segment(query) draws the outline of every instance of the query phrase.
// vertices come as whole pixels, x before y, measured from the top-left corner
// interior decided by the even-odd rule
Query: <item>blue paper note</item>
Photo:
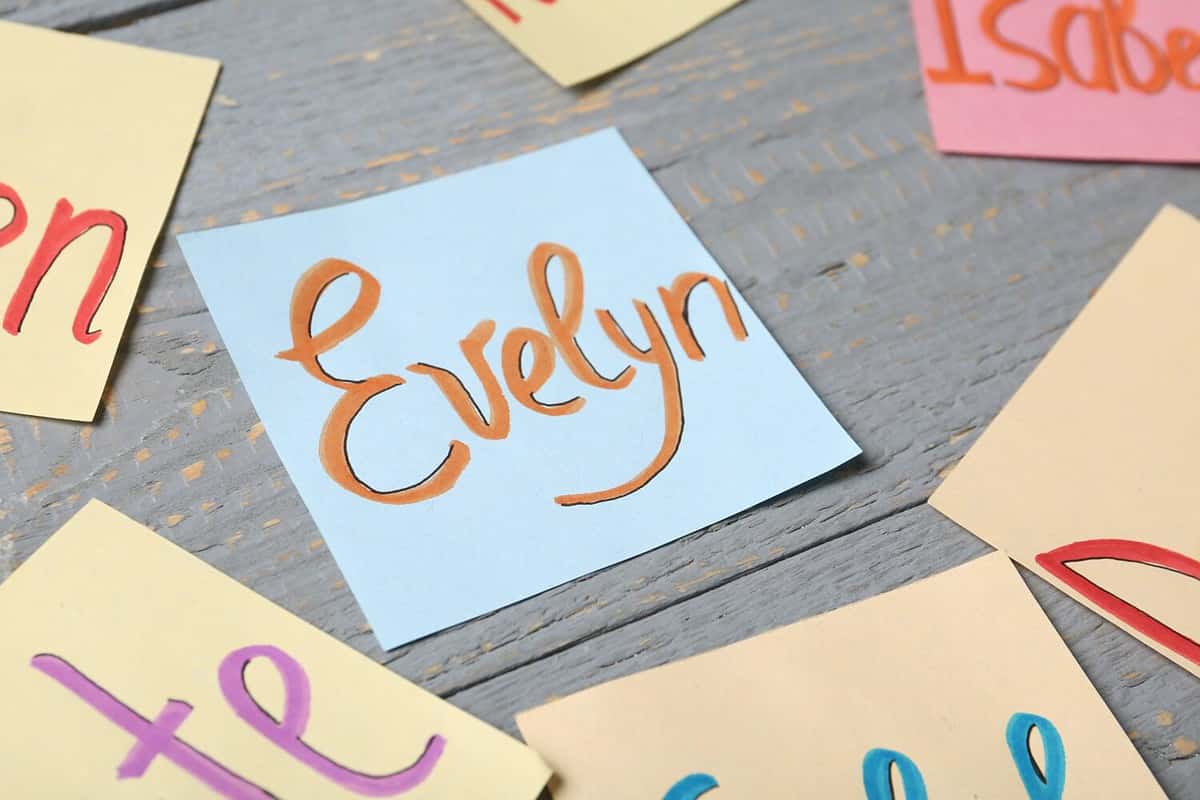
[[[512,160],[342,206],[180,237],[180,243],[269,435],[384,647],[392,648],[646,551],[745,509],[840,465],[860,453],[673,208],[615,130],[608,130]],[[512,338],[514,357],[516,384],[503,373],[505,342]],[[577,332],[572,330],[571,290],[582,291]],[[577,258],[582,287],[566,285],[571,258]],[[536,389],[550,360],[555,362],[546,384]]]

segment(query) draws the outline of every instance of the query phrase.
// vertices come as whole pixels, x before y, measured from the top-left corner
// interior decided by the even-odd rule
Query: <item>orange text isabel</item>
[[[1158,93],[1172,84],[1191,90],[1200,90],[1200,33],[1183,27],[1172,27],[1159,42],[1136,26],[1136,0],[1100,0],[1098,5],[1061,4],[1050,19],[1044,41],[1020,41],[1003,31],[1004,14],[1025,4],[1028,0],[988,0],[977,20],[956,20],[952,0],[934,0],[947,66],[926,70],[933,83],[994,85],[999,80],[1007,86],[1033,92],[1051,90],[1064,79],[1087,89],[1116,93],[1124,90],[1148,94]],[[976,22],[987,39],[999,50],[1029,62],[1030,70],[1028,77],[996,76],[990,72],[973,70],[968,65],[971,56],[963,51],[959,25]],[[1085,34],[1089,52],[1083,55],[1073,52],[1069,41],[1077,28]],[[1053,5],[1039,0],[1031,5]],[[1190,3],[1180,2],[1181,9]]]
[[[637,345],[607,309],[594,312],[605,335],[632,362],[613,378],[600,374],[575,340],[584,315],[584,273],[576,254],[562,244],[538,244],[528,259],[528,281],[545,330],[517,326],[505,333],[500,350],[500,374],[511,398],[525,408],[551,417],[577,413],[586,403],[581,395],[555,403],[540,401],[535,394],[549,382],[560,356],[574,376],[588,387],[617,391],[629,386],[640,364],[655,370],[660,378],[664,413],[662,442],[658,451],[644,468],[621,484],[606,489],[559,495],[554,501],[563,506],[594,504],[626,496],[646,485],[672,461],[683,435],[684,416],[678,368],[669,341],[650,306],[641,300],[632,301],[644,335],[645,347]],[[359,331],[376,311],[382,290],[379,281],[365,269],[344,260],[325,259],[312,266],[298,281],[291,300],[290,323],[293,346],[276,357],[297,362],[314,378],[342,391],[321,432],[319,448],[322,465],[335,482],[356,495],[377,502],[400,505],[421,502],[451,490],[470,462],[470,447],[461,440],[451,440],[445,456],[427,476],[409,486],[377,491],[356,474],[347,449],[347,439],[352,422],[371,399],[406,382],[402,376],[381,374],[359,379],[336,378],[325,370],[318,358]],[[452,371],[422,361],[408,366],[406,371],[432,379],[468,430],[482,439],[504,440],[510,432],[510,406],[500,378],[483,354],[496,331],[494,320],[481,320],[460,342],[461,351],[483,388],[487,415]],[[745,340],[747,331],[727,283],[713,275],[687,271],[657,291],[669,325],[684,355],[699,362],[706,357],[687,319],[691,292],[703,283],[715,294],[735,340]],[[360,280],[359,294],[346,314],[319,333],[312,330],[313,313],[322,294],[336,279],[352,275]],[[564,271],[564,292],[560,303],[551,294],[546,270],[556,258]],[[526,349],[532,355],[528,372],[522,368]]]

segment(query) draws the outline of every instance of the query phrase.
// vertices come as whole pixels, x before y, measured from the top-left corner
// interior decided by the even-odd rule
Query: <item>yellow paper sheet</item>
[[[1200,370],[1196,369],[1200,324],[1200,221],[1177,208],[1164,209],[1040,364],[929,501],[938,510],[1200,676],[1200,531],[1200,466],[1195,458],[1200,439]]]
[[[7,78],[0,82],[0,108],[5,109],[0,127],[0,345],[0,411],[84,421],[94,417],[144,271],[173,198],[220,65],[214,61],[156,51],[0,21],[0,66]]]
[[[91,501],[0,587],[0,619],[4,620],[0,667],[5,722],[0,738],[5,767],[0,772],[0,798],[256,798],[266,796],[239,784],[217,791],[179,764],[179,744],[143,755],[144,774],[118,779],[118,766],[127,772],[138,759],[134,738],[52,672],[73,669],[144,719],[154,720],[172,699],[192,708],[173,733],[182,742],[243,781],[280,798],[346,798],[370,796],[344,783],[346,770],[377,777],[423,765],[424,778],[401,795],[408,800],[535,800],[550,773],[537,755],[523,745],[413,685],[277,607],[99,501]],[[287,724],[293,750],[298,739],[341,772],[337,781],[297,757],[239,716],[219,679],[228,661],[241,704],[257,703],[253,717],[268,729]],[[275,648],[298,666],[303,676],[286,679],[271,657],[259,653],[242,672],[237,652],[246,647]],[[311,696],[306,723],[300,695],[306,683]]]
[[[463,0],[528,58],[561,85],[571,86],[599,76],[626,64],[664,45],[737,4],[739,0],[532,0]]]
[[[1034,714],[1051,721],[1061,739],[1066,772],[1046,768],[1046,778],[1065,777],[1066,798],[1163,798],[1161,790],[1006,558],[994,553],[928,580],[713,651],[605,684],[517,716],[520,730],[557,773],[551,787],[555,800],[608,800],[619,797],[658,800],[685,775],[708,774],[720,784],[702,800],[891,799],[889,794],[865,792],[863,768],[869,752],[887,749],[904,755],[921,774],[928,797],[991,800],[1060,795],[1026,793],[1006,736],[1014,713]],[[1049,768],[1043,736],[1020,736],[1021,748]],[[896,777],[897,797],[926,797],[915,792],[900,793]]]

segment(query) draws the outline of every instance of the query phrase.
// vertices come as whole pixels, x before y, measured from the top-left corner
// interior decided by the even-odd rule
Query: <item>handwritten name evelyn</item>
[[[1054,89],[1064,78],[1085,89],[1115,93],[1127,91],[1153,95],[1173,84],[1189,90],[1200,90],[1200,32],[1182,27],[1173,27],[1158,41],[1136,26],[1137,0],[1103,0],[1097,5],[1061,4],[1054,10],[1043,42],[1020,40],[1004,30],[1004,15],[1023,8],[1051,7],[1050,3],[1029,3],[1025,0],[988,0],[976,21],[987,40],[997,49],[1028,62],[1028,77],[1000,76],[1005,85],[1034,93]],[[970,54],[964,50],[952,0],[934,0],[947,66],[926,70],[933,83],[994,85],[998,78],[992,72],[970,69]]]
[[[532,252],[527,261],[528,282],[545,330],[516,326],[503,335],[497,371],[483,354],[496,332],[496,322],[484,318],[458,344],[482,388],[487,414],[453,371],[423,361],[409,365],[406,371],[432,380],[467,429],[482,440],[505,440],[511,431],[510,406],[504,388],[516,403],[531,411],[553,417],[577,414],[587,402],[582,395],[552,403],[536,396],[554,375],[559,357],[580,383],[599,390],[618,391],[630,386],[640,366],[658,373],[663,401],[663,428],[660,446],[650,462],[621,484],[598,490],[561,494],[553,499],[561,506],[597,504],[627,496],[647,485],[670,463],[679,448],[684,428],[684,410],[676,356],[655,312],[644,300],[632,300],[642,331],[632,338],[606,308],[594,311],[603,334],[631,363],[612,378],[600,373],[576,340],[584,316],[584,272],[576,253],[561,244],[541,243]],[[340,259],[324,259],[313,266],[297,281],[291,301],[290,324],[293,346],[276,357],[298,363],[312,377],[343,392],[323,425],[318,450],[324,469],[338,485],[360,497],[385,504],[402,505],[425,501],[451,491],[470,463],[470,446],[457,439],[451,440],[446,455],[424,478],[401,488],[379,491],[357,475],[346,445],[353,420],[373,398],[405,384],[405,378],[390,373],[359,377],[333,376],[318,358],[363,329],[377,308],[382,290],[380,282],[364,268]],[[714,275],[686,271],[657,291],[665,318],[681,350],[690,360],[703,361],[706,356],[689,322],[688,307],[692,292],[703,285],[715,295],[734,340],[743,341],[749,336],[728,284]],[[356,275],[360,283],[356,300],[339,319],[319,333],[312,330],[313,315],[322,294],[336,279]],[[548,269],[557,260],[564,276],[563,296],[556,300],[549,286]],[[526,351],[532,355],[528,371],[524,368]]]

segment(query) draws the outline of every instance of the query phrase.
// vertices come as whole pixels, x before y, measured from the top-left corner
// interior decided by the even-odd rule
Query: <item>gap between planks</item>
[[[901,514],[906,513],[926,504],[925,499],[900,506],[885,514],[865,520],[861,523],[806,544],[795,551],[765,560],[745,570],[715,582],[696,593],[682,596],[657,606],[644,613],[632,615],[627,619],[615,624],[601,626],[585,635],[548,650],[534,657],[517,661],[489,675],[468,682],[439,695],[448,701],[457,695],[516,671],[550,658],[600,637],[666,612],[678,605],[692,602],[709,593],[762,571],[830,544]],[[383,665],[389,665],[400,656],[395,656],[382,660]]]
[[[146,2],[135,4],[129,7],[100,12],[93,16],[75,21],[55,24],[51,23],[45,26],[65,32],[86,35],[114,30],[130,26],[155,16],[208,2],[210,0],[146,0]],[[0,12],[0,19],[9,18],[22,9],[19,7]]]

